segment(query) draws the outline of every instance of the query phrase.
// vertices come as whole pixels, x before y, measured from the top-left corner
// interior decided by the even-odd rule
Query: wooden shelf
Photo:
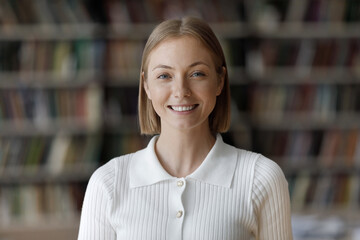
[[[64,166],[61,171],[52,171],[50,167],[46,166],[33,168],[24,166],[22,167],[18,166],[12,167],[0,168],[0,184],[26,184],[49,183],[62,183],[87,181],[98,166],[96,163],[92,163],[81,163],[68,165]]]
[[[330,174],[356,174],[360,173],[360,159],[353,159],[353,165],[347,165],[348,157],[344,156],[333,156],[334,164],[327,166],[320,163],[324,161],[325,157],[315,156],[269,156],[269,158],[280,164],[286,175],[301,173],[303,172],[323,175]]]
[[[62,88],[79,88],[91,85],[95,86],[99,86],[99,82],[104,76],[98,73],[93,70],[83,70],[72,73],[74,74],[62,75],[51,71],[45,72],[36,72],[30,71],[26,72],[22,71],[18,72],[3,72],[5,71],[0,72],[0,89],[6,89],[23,87],[30,88],[53,88],[57,89]]]
[[[115,39],[138,40],[144,40],[148,37],[152,30],[158,23],[153,22],[151,23],[113,23],[108,25],[104,25],[92,23],[84,24],[77,23],[71,24],[47,24],[25,25],[8,25],[0,27],[0,40],[16,41],[33,40],[65,40],[88,39]],[[210,23],[211,26],[216,34],[221,38],[234,38],[243,37],[247,35],[249,27],[246,23],[238,22],[225,22],[223,23]]]
[[[339,129],[343,130],[350,129],[360,129],[360,121],[357,120],[360,119],[360,113],[354,112],[325,112],[322,114],[315,112],[311,112],[307,111],[303,112],[284,112],[268,111],[270,112],[254,113],[253,115],[242,113],[243,118],[248,119],[252,127],[259,129],[266,130],[314,130]]]
[[[300,22],[279,22],[276,28],[272,29],[260,27],[256,25],[244,22],[222,22],[218,23],[209,23],[215,33],[219,38],[224,39],[242,38],[250,36],[257,36],[263,38],[286,39],[296,38],[300,39],[313,38],[360,38],[360,33],[358,30],[360,27],[360,23],[330,22],[312,22],[308,23]],[[156,23],[130,24],[127,23],[123,24],[113,24],[109,26],[106,32],[110,33],[106,36],[110,39],[124,38],[134,40],[146,39],[152,30],[156,25]]]
[[[0,40],[5,41],[13,41],[36,40],[67,40],[86,39],[90,39],[103,38],[103,35],[101,33],[102,26],[98,24],[92,23],[83,24],[79,23],[72,24],[39,24],[31,25],[33,24],[23,25],[6,25],[0,27]]]
[[[322,84],[332,85],[337,84],[341,85],[352,84],[360,84],[360,72],[355,70],[356,69],[341,67],[322,67],[324,68],[316,67],[307,67],[296,66],[292,67],[265,67],[264,73],[258,73],[257,76],[253,76],[249,73],[248,76],[251,80],[250,82],[254,82],[263,84],[276,85],[286,85],[309,84],[313,85]]]
[[[22,41],[27,40],[65,40],[88,39],[115,39],[138,40],[143,40],[147,38],[157,23],[154,22],[150,23],[114,23],[107,25],[95,23],[52,24],[20,25],[6,25],[0,27],[0,40]],[[222,22],[218,23],[209,23],[216,34],[222,39],[242,38],[250,35],[265,38],[285,39],[296,38],[304,39],[309,38],[360,38],[360,33],[358,30],[360,27],[360,23],[330,22],[312,22],[308,23],[300,22],[279,22],[275,28],[271,29],[255,25],[244,22]]]
[[[71,118],[66,119],[59,119],[53,120],[43,121],[44,119],[38,122],[34,121],[26,120],[1,120],[0,135],[3,136],[25,136],[46,135],[50,135],[63,134],[67,135],[88,134],[95,134],[101,130],[101,123],[92,123],[79,119]]]
[[[273,29],[269,28],[265,29],[257,27],[254,27],[257,36],[265,38],[282,39],[288,39],[295,38],[299,39],[316,38],[321,38],[325,39],[330,38],[360,38],[360,33],[359,29],[360,27],[360,23],[330,22],[312,22],[308,23],[300,22],[280,22],[277,27]]]

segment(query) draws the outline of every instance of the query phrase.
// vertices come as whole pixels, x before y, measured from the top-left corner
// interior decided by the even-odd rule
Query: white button
[[[183,214],[183,210],[182,212],[181,210],[177,212],[176,216],[177,218],[181,218]]]
[[[181,180],[180,179],[177,183],[178,188],[179,187],[182,187],[184,184],[185,183]]]

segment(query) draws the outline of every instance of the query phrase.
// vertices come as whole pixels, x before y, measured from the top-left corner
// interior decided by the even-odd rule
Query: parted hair
[[[216,71],[219,77],[223,76],[224,68],[227,70],[225,58],[222,48],[216,36],[208,24],[204,21],[200,19],[192,17],[185,17],[179,20],[175,19],[171,20],[167,20],[157,25],[150,35],[147,41],[143,51],[140,74],[139,94],[138,105],[139,122],[141,134],[145,134],[152,135],[161,133],[161,125],[160,118],[155,111],[149,98],[148,98],[144,88],[144,81],[146,81],[150,52],[163,41],[173,37],[190,36],[200,40],[212,55]],[[222,91],[216,100],[216,104],[213,111],[209,116],[209,124],[210,130],[214,133],[220,133],[225,132],[229,129],[230,123],[230,93],[228,75],[227,71],[225,71],[224,84]]]

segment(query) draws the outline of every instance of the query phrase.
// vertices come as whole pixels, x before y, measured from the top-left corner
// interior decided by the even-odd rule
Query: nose
[[[174,88],[173,92],[175,97],[178,98],[182,98],[191,96],[191,92],[188,81],[187,80],[185,77],[181,77],[183,78],[179,78],[174,81]]]

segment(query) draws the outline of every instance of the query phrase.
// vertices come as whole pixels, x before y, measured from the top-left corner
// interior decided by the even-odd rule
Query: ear
[[[151,96],[149,88],[148,83],[145,77],[144,72],[142,72],[141,75],[142,80],[144,89],[146,93],[148,98],[151,100]]]
[[[216,96],[219,96],[221,93],[224,86],[225,77],[226,73],[226,68],[224,67],[222,67],[222,72],[219,78],[217,89]]]

